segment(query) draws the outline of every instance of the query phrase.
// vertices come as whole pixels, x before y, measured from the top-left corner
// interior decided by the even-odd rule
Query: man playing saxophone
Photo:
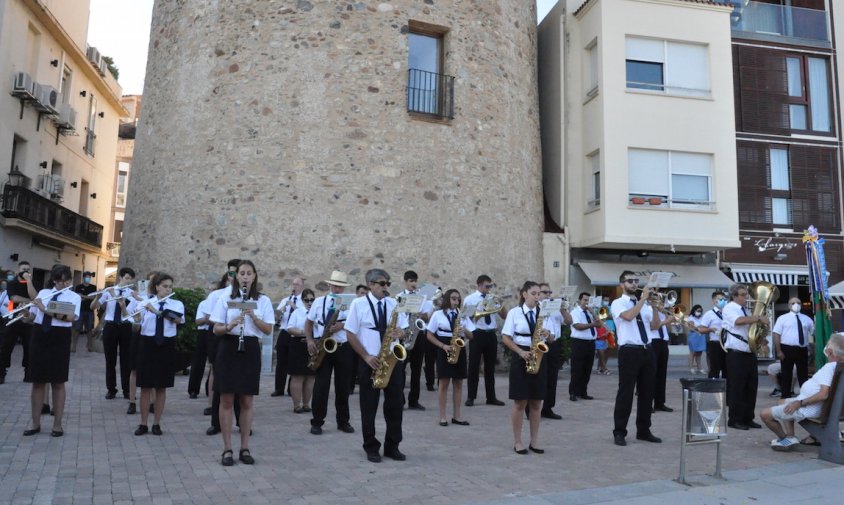
[[[380,399],[380,389],[374,387],[372,379],[373,371],[378,371],[382,364],[378,359],[384,337],[397,341],[401,335],[400,324],[390,333],[389,325],[398,302],[387,296],[387,288],[391,285],[389,273],[381,269],[371,269],[366,272],[365,279],[370,292],[365,296],[357,298],[351,304],[348,317],[344,328],[352,348],[361,358],[357,371],[358,377],[363,443],[363,447],[370,462],[381,462],[381,443],[375,436],[375,419]],[[404,366],[396,366],[384,388],[384,417],[386,425],[386,432],[384,442],[384,456],[400,461],[406,460],[406,456],[399,451],[399,445],[402,440],[402,396],[405,379]]]

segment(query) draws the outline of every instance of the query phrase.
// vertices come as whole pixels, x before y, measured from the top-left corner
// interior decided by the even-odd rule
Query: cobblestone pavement
[[[538,500],[541,496],[574,497],[569,502],[593,503],[582,496],[604,496],[596,491],[573,493],[594,488],[621,489],[674,479],[678,471],[681,390],[678,379],[686,370],[684,356],[671,356],[668,403],[676,412],[653,415],[653,432],[665,440],[661,445],[635,441],[635,424],[631,417],[628,447],[615,447],[612,440],[612,412],[618,376],[592,375],[589,390],[595,401],[568,401],[568,372],[561,372],[557,412],[563,415],[563,421],[542,420],[539,444],[546,454],[514,455],[509,415],[512,407],[486,406],[482,396],[474,407],[465,407],[463,416],[472,426],[439,426],[435,393],[423,391],[420,401],[427,411],[405,411],[403,452],[407,453],[407,462],[386,459],[378,465],[367,462],[361,444],[358,396],[350,398],[354,435],[338,431],[333,420],[333,399],[329,405],[329,416],[322,436],[310,435],[308,414],[294,414],[290,397],[271,398],[272,377],[262,377],[251,446],[257,465],[220,466],[221,437],[204,435],[210,419],[202,415],[206,400],[187,398],[187,376],[177,376],[175,388],[168,390],[167,407],[162,420],[163,437],[132,435],[140,416],[126,414],[126,400],[105,400],[104,355],[84,352],[84,342],[72,357],[63,438],[50,438],[51,417],[43,418],[41,435],[21,437],[29,422],[29,385],[21,383],[20,346],[16,348],[6,384],[0,386],[0,502],[15,504],[128,504],[291,503],[295,504],[352,503],[458,503]],[[816,462],[816,449],[802,446],[792,453],[774,453],[767,447],[773,435],[764,429],[729,433],[724,445],[724,468],[728,475],[759,468],[793,473],[792,464],[808,470],[829,468]],[[714,447],[691,447],[686,470],[692,480],[714,469]],[[772,404],[767,377],[760,377],[758,408]],[[507,376],[496,376],[496,390],[500,399],[507,398]],[[378,435],[383,441],[383,419],[377,420]]]

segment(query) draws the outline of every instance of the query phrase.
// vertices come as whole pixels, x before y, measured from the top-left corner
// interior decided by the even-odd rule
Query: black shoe
[[[271,393],[271,397],[277,397],[282,396],[284,395],[283,391],[274,391]]]
[[[338,430],[339,430],[346,433],[354,433],[354,428],[348,423],[342,425],[338,425]]]
[[[62,437],[64,433],[63,430],[52,430],[50,434],[51,436],[55,438]]]
[[[546,411],[542,411],[541,413],[541,417],[550,419],[561,420],[562,416],[553,412],[552,410],[548,410]]]
[[[311,426],[310,431],[311,434],[316,435],[321,435],[322,433],[322,428],[319,426]]]
[[[308,413],[312,411],[312,408],[308,406],[302,406],[303,412]]]
[[[299,406],[293,408],[294,413],[300,414],[305,412],[303,407]]]
[[[396,449],[389,451],[384,450],[384,456],[392,459],[398,461],[404,461],[406,460],[406,456],[402,453],[396,448]]]
[[[487,406],[488,405],[503,406],[506,404],[504,402],[495,398],[486,401]]]
[[[367,461],[375,463],[379,463],[383,460],[382,459],[380,454],[376,452],[372,453],[367,453]]]
[[[196,399],[198,398],[198,394],[196,393],[190,393],[189,396],[190,399]]]
[[[128,415],[136,414],[136,405],[133,401],[132,403],[129,403],[129,406],[126,413]]]
[[[42,407],[41,414],[44,415],[49,415],[51,412],[50,406],[47,404],[43,404]]]
[[[28,429],[23,432],[23,436],[31,436],[40,433],[40,427],[32,429]]]
[[[123,394],[123,398],[127,400],[129,399],[129,395],[128,392],[124,392]]]
[[[728,422],[728,427],[729,427],[740,430],[748,430],[749,428],[748,426],[742,423],[736,422]]]
[[[586,400],[593,400],[594,398],[594,397],[587,394],[588,395],[584,395],[580,396],[581,399]]]
[[[570,394],[569,398],[571,402],[572,401],[577,401],[577,396],[573,394]]]
[[[253,465],[255,461],[250,452],[249,449],[241,449],[239,452],[239,461],[245,464],[249,465]]]
[[[780,389],[778,388],[774,388],[772,392],[768,395],[771,397],[776,397],[781,396],[782,393]]]
[[[222,453],[221,464],[224,466],[234,466],[233,451],[231,450],[227,450]]]
[[[0,376],[0,384],[4,384],[5,382],[5,376]]]
[[[426,389],[429,391],[435,391],[435,389],[433,385],[426,385]]]
[[[760,429],[762,428],[762,425],[753,421],[748,421],[750,422],[746,423],[749,428]]]
[[[161,436],[163,433],[160,427],[161,426],[157,424],[153,424],[152,426],[151,433],[154,435]]]
[[[218,434],[221,432],[220,428],[219,428],[212,426],[206,430],[206,435],[211,436]]]
[[[529,445],[529,450],[537,454],[544,454],[545,450],[543,449],[534,448],[534,447]]]
[[[624,436],[620,435],[614,435],[614,444],[618,446],[627,446],[626,441]]]
[[[417,410],[424,411],[425,409],[425,407],[420,404],[418,402],[416,403],[410,404],[408,405],[408,409],[413,410]]]
[[[139,425],[137,429],[135,430],[134,435],[138,436],[145,435],[149,431],[147,426],[145,425]]]
[[[650,432],[646,432],[646,433],[637,434],[635,439],[654,443],[661,443],[662,441],[661,439],[655,436]]]
[[[464,405],[470,407],[474,405],[474,399],[472,399],[470,398],[465,401]]]
[[[212,408],[210,407],[206,407],[203,412],[204,415],[208,416],[212,414]]]
[[[452,418],[451,421],[452,424],[464,426],[468,426],[471,424],[467,421],[463,420],[458,420],[454,418]]]
[[[655,407],[654,406],[654,411],[671,412],[673,412],[673,409],[664,405],[660,405]]]
[[[514,445],[514,452],[521,455],[525,455],[528,454],[528,449],[517,450]]]

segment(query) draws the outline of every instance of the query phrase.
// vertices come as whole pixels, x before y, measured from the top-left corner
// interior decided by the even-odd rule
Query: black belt
[[[646,349],[647,349],[649,345],[644,344],[625,344],[620,347],[624,348]]]
[[[751,355],[755,354],[750,351],[745,351],[734,349],[727,349],[728,354],[730,352],[731,352],[747,354]]]
[[[230,333],[226,333],[223,337],[229,337],[239,339],[241,335],[235,335]],[[243,334],[244,338],[253,338],[260,339],[261,337]]]
[[[108,321],[107,319],[106,324],[107,325],[117,325],[130,324],[133,322],[131,321],[122,321],[122,320],[118,322],[116,321]]]

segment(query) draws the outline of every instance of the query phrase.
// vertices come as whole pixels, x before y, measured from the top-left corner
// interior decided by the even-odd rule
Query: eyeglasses
[[[744,297],[748,296],[748,293],[746,292],[740,292],[735,295],[738,297]]]
[[[543,290],[545,291],[540,291],[541,294],[550,295],[553,293],[552,291],[548,290]]]
[[[487,289],[491,289],[496,287],[496,284],[488,284],[484,286]]]
[[[306,303],[313,303],[315,299],[314,298],[310,298],[306,299],[303,298],[303,302]]]
[[[373,281],[369,282],[372,284],[376,284],[382,287],[387,287],[391,286],[391,282],[389,281],[382,280],[380,281]]]
[[[637,284],[639,281],[639,279],[625,279],[624,282],[625,283]]]

